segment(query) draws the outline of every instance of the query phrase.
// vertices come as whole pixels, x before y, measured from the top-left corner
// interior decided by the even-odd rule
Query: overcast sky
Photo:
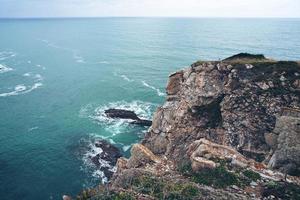
[[[300,0],[0,0],[0,17],[85,17],[108,16],[174,16],[197,17],[300,17]]]

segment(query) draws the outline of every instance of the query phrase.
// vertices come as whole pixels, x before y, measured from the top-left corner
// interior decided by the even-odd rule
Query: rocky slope
[[[142,142],[133,146],[130,159],[120,158],[117,163],[117,171],[108,185],[83,192],[77,199],[276,199],[300,199],[300,125],[300,66],[297,62],[269,60],[262,55],[239,54],[221,61],[204,62],[200,61],[193,64],[188,68],[170,75],[166,90],[167,94],[166,102],[154,113],[152,124]]]

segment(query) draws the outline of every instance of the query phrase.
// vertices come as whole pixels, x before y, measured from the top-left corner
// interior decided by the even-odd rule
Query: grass
[[[149,175],[142,175],[144,176],[136,177],[134,178],[132,184],[132,189],[137,192],[149,195],[158,199],[171,200],[175,199],[182,200],[191,200],[196,198],[199,194],[198,188],[194,185],[189,183],[182,183],[165,180],[161,178],[148,176]]]

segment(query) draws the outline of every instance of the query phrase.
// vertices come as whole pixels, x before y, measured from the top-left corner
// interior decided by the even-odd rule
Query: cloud
[[[0,17],[64,17],[79,16],[176,16],[199,17],[300,17],[300,0],[185,0],[181,1],[175,0],[0,0]]]

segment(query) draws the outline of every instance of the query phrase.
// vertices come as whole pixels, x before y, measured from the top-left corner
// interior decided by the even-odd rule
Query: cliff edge
[[[133,146],[130,159],[120,158],[117,163],[117,171],[108,185],[93,189],[83,191],[77,199],[229,199],[300,199],[300,75],[300,63],[289,61],[277,61],[266,58],[262,55],[255,55],[242,53],[220,61],[199,61],[193,64],[188,68],[171,74],[166,88],[166,101],[154,114],[152,124],[141,143]]]

